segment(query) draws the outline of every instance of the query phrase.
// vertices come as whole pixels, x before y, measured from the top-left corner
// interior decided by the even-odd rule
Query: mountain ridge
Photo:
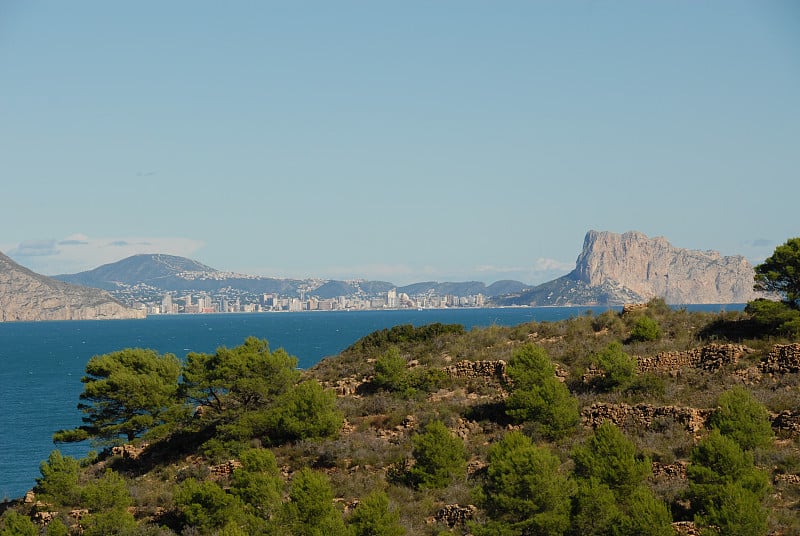
[[[428,281],[403,286],[384,281],[307,279],[286,279],[247,275],[221,271],[207,266],[191,259],[163,254],[139,254],[83,272],[57,275],[53,277],[62,281],[100,288],[113,292],[120,292],[137,285],[146,285],[152,287],[153,291],[187,291],[210,292],[220,290],[226,287],[235,287],[254,293],[298,294],[302,291],[306,295],[327,299],[340,296],[374,295],[396,289],[398,293],[414,294],[431,293],[441,295],[451,294],[457,296],[481,294],[491,297],[499,296],[496,291],[510,288],[521,290],[530,287],[521,282],[505,280],[488,285],[478,281],[460,282],[448,282]]]
[[[4,254],[0,252],[0,321],[78,320],[87,319],[144,318],[144,312],[126,307],[104,290],[75,285],[39,274],[18,264]]]
[[[637,230],[620,234],[604,231],[590,230],[585,236],[583,248],[576,261],[576,268],[569,274],[500,300],[501,305],[563,306],[570,305],[622,305],[626,303],[645,302],[655,297],[663,298],[668,304],[709,303],[744,303],[755,299],[759,296],[753,289],[754,269],[743,256],[722,256],[714,250],[701,251],[674,247],[663,237],[650,238]]]

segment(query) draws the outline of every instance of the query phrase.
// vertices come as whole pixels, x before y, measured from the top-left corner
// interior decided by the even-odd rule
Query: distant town
[[[414,296],[392,290],[375,296],[340,296],[323,300],[314,296],[306,297],[305,292],[301,292],[299,297],[293,297],[267,293],[256,296],[239,297],[213,296],[207,293],[187,293],[169,292],[164,294],[159,301],[151,299],[144,301],[127,298],[128,303],[136,308],[145,310],[148,315],[259,312],[282,312],[360,310],[409,309],[470,308],[484,307],[487,301],[485,296],[481,294],[465,296],[427,294]]]

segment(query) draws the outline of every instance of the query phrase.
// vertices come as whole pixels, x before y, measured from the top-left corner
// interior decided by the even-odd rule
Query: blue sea
[[[79,459],[92,449],[88,443],[55,446],[50,439],[54,431],[81,425],[81,414],[76,407],[82,388],[81,379],[87,361],[93,356],[128,348],[149,348],[184,358],[189,351],[210,353],[220,346],[232,347],[241,344],[248,335],[267,339],[272,349],[281,347],[298,358],[300,368],[308,368],[323,358],[335,355],[360,338],[376,330],[403,324],[423,325],[436,322],[461,324],[468,329],[493,325],[510,326],[532,321],[554,321],[581,315],[587,311],[587,307],[564,307],[560,308],[506,308],[338,312],[266,313],[152,316],[142,320],[120,320],[0,323],[0,499],[20,497],[35,484],[40,462],[55,448]],[[708,310],[719,310],[720,306],[706,306]]]

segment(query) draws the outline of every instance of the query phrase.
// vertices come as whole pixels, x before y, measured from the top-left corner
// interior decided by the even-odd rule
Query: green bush
[[[709,418],[709,426],[718,430],[724,435],[736,441],[742,449],[749,450],[770,445],[773,437],[773,433],[767,409],[752,397],[752,393],[741,387],[735,387],[720,395],[717,402],[718,407]]]
[[[604,390],[610,390],[614,389],[621,390],[630,386],[633,382],[636,375],[636,359],[624,352],[622,344],[618,342],[612,342],[594,356],[594,360],[598,368],[603,371],[603,375],[595,383]]]
[[[37,478],[37,484],[34,489],[36,493],[40,494],[45,501],[58,505],[67,506],[74,506],[80,504],[81,493],[78,483],[80,467],[79,462],[71,457],[62,455],[60,451],[55,450],[50,453],[47,461],[43,461],[40,465],[41,478]]]
[[[199,530],[203,533],[210,533],[223,527],[230,522],[244,523],[245,518],[239,501],[234,495],[226,493],[220,486],[213,482],[207,481],[199,482],[191,477],[179,485],[175,493],[175,503],[185,519],[186,524]]]
[[[630,339],[634,342],[645,342],[658,340],[661,336],[661,329],[657,321],[648,316],[639,316],[634,322],[631,332]]]
[[[518,422],[532,422],[537,430],[546,437],[553,439],[563,437],[579,423],[580,419],[577,399],[571,394],[566,386],[555,377],[555,370],[545,350],[539,346],[525,344],[514,351],[508,365],[508,374],[512,382],[512,391],[506,402],[506,414]]]
[[[285,504],[284,519],[290,529],[289,533],[296,536],[347,536],[347,530],[341,515],[334,505],[334,495],[327,477],[323,474],[311,470],[307,468],[303,468],[295,474],[292,480],[289,496],[289,502]]]
[[[415,463],[409,471],[409,480],[412,485],[421,488],[443,488],[449,485],[455,477],[466,474],[466,451],[463,441],[449,431],[441,421],[433,421],[425,427],[424,432],[416,435],[412,438],[412,453]]]
[[[486,480],[478,492],[479,502],[485,509],[490,520],[483,526],[476,525],[472,527],[475,534],[485,536],[505,534],[533,534],[551,536],[563,535],[570,526],[570,502],[575,484],[562,473],[560,460],[546,448],[537,446],[521,432],[513,431],[505,435],[503,439],[490,448],[487,460],[488,464]]]
[[[0,536],[38,536],[38,530],[36,526],[29,517],[23,515],[13,510],[7,510],[0,519]]]
[[[348,519],[348,526],[351,532],[351,536],[403,536],[407,530],[400,524],[398,511],[391,509],[388,497],[385,492],[375,491],[363,498]]]
[[[689,480],[689,491],[693,506],[696,510],[695,520],[698,525],[704,528],[704,534],[754,536],[766,534],[767,513],[762,503],[770,486],[767,474],[755,467],[752,452],[744,451],[734,439],[724,436],[717,430],[712,430],[710,434],[698,444],[692,452],[690,465],[687,470],[687,476]]]
[[[385,390],[391,392],[395,392],[407,397],[411,396],[414,390],[410,384],[410,377],[407,368],[407,363],[396,346],[392,346],[382,355],[375,361],[375,372],[372,383],[376,388]]]
[[[651,464],[649,459],[638,457],[633,443],[615,426],[608,422],[604,422],[595,431],[584,444],[573,448],[572,457],[575,462],[575,471],[578,476],[586,479],[595,478],[601,483],[606,484],[619,497],[626,497],[643,482],[651,472]]]

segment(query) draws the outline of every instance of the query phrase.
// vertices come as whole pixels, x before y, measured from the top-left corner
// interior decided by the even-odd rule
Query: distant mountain
[[[4,254],[0,253],[0,321],[72,320],[85,319],[138,318],[144,317],[144,311],[127,308],[105,291],[66,283],[36,273],[16,263]]]
[[[187,258],[163,254],[138,254],[82,273],[57,275],[53,278],[66,282],[114,291],[122,285],[130,286],[140,284],[145,284],[157,287],[174,287],[174,279],[192,280],[210,277],[222,273],[199,262]]]
[[[518,293],[533,287],[530,286],[515,280],[502,280],[491,284],[486,289],[486,295],[492,297],[500,296]]]
[[[430,281],[417,283],[397,288],[398,293],[405,293],[410,296],[427,294],[443,296],[448,295],[461,296],[465,296],[481,294],[492,297],[496,294],[489,294],[489,288],[482,282],[471,281],[467,282],[440,282]],[[524,284],[517,282],[520,285],[525,286]]]
[[[166,292],[196,292],[217,293],[229,289],[251,294],[278,294],[282,296],[299,296],[302,291],[308,297],[314,296],[321,299],[328,299],[340,296],[378,296],[394,288],[411,296],[424,294],[464,296],[482,294],[488,297],[494,297],[511,292],[519,292],[530,287],[518,281],[501,281],[488,286],[481,282],[423,282],[399,287],[391,282],[358,280],[348,281],[307,279],[303,280],[261,277],[220,271],[188,258],[162,254],[139,254],[81,273],[56,275],[57,280],[107,290],[119,296],[155,297]]]
[[[88,271],[75,274],[64,274],[53,277],[59,280],[117,292],[136,287],[148,287],[154,292],[166,292],[170,291],[185,292],[216,292],[226,288],[234,288],[253,293],[270,293],[295,294],[304,282],[299,280],[268,278],[220,271],[188,258],[162,254],[139,254]]]
[[[675,248],[663,237],[649,238],[644,234],[633,231],[622,234],[589,230],[585,238],[583,249],[577,260],[575,270],[562,277],[496,301],[502,305],[564,306],[569,305],[620,305],[626,303],[643,302],[655,297],[662,297],[669,304],[726,303],[744,303],[758,297],[752,289],[754,270],[743,256],[723,257],[716,251],[701,251]]]

